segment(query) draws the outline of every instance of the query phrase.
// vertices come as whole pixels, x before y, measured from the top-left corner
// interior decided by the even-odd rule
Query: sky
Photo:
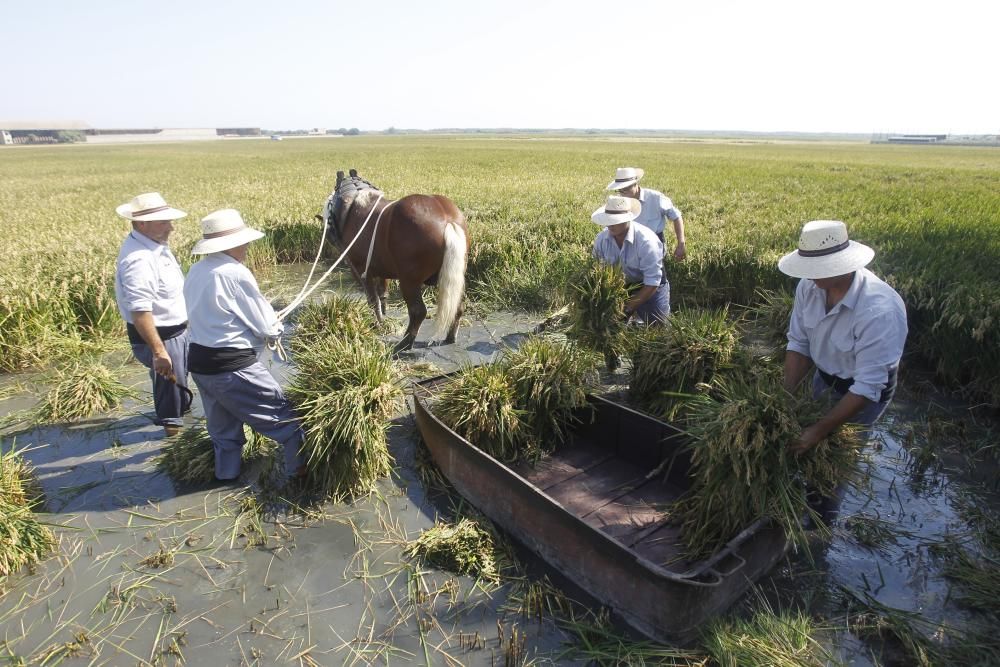
[[[145,0],[0,0],[0,64],[0,120],[78,120],[99,128],[210,127],[413,129],[489,127],[532,128],[603,128],[823,132],[1000,133],[1000,48],[996,47],[1000,2],[984,0],[917,1],[713,0],[688,1],[428,0],[149,1]]]

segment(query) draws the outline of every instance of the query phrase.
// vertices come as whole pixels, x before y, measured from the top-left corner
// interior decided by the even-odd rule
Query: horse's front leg
[[[365,291],[369,305],[372,307],[377,324],[381,326],[383,322],[383,310],[380,296],[378,292],[380,279],[370,275],[364,282]]]
[[[388,280],[383,278],[376,281],[376,293],[378,300],[379,308],[384,318],[387,314],[387,302]]]
[[[393,354],[410,349],[414,342],[419,328],[426,316],[427,310],[422,298],[423,286],[420,282],[406,282],[400,281],[400,289],[406,303],[409,319],[408,327],[403,339],[394,347]]]

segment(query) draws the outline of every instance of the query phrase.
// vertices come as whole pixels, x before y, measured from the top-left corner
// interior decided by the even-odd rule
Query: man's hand
[[[801,455],[816,446],[827,434],[824,429],[817,424],[804,428],[800,436],[797,441],[789,445],[789,451],[796,455]]]
[[[154,372],[168,379],[173,373],[172,366],[172,362],[165,349],[161,349],[153,354],[152,364]]]
[[[675,261],[683,261],[686,257],[686,247],[684,242],[679,242],[676,246],[672,256]]]

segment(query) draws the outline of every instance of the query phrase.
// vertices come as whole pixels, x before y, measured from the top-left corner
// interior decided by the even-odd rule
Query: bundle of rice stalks
[[[120,406],[123,400],[131,395],[131,391],[122,384],[111,370],[98,361],[78,361],[59,370],[57,380],[36,410],[35,419],[42,422],[73,421],[112,411]]]
[[[434,410],[436,415],[457,433],[493,457],[505,462],[513,462],[522,458],[535,459],[540,453],[537,443],[531,436],[531,430],[524,411],[518,408],[518,396],[512,379],[501,363],[465,368],[442,388],[435,396]]]
[[[26,564],[36,562],[51,550],[55,541],[50,530],[39,523],[33,512],[42,505],[44,498],[40,486],[34,476],[30,466],[19,453],[13,450],[5,452],[0,447],[0,577],[10,575]]]
[[[578,412],[587,406],[587,390],[597,382],[596,360],[593,354],[573,344],[538,336],[527,339],[518,349],[507,353],[501,363],[514,388],[518,408],[522,411],[533,438],[544,450],[551,450],[564,441],[570,428],[579,421]]]
[[[205,427],[200,424],[183,430],[178,434],[169,438],[161,453],[155,460],[157,467],[168,474],[176,482],[187,484],[204,484],[212,481],[214,477],[214,451],[211,439]],[[263,459],[270,464],[264,467],[272,470],[277,464],[275,460],[279,453],[280,448],[277,443],[261,435],[244,425],[245,444],[242,451],[242,461],[244,466]]]
[[[711,381],[719,369],[731,363],[738,346],[738,333],[736,325],[729,320],[727,308],[711,311],[686,311],[673,315],[663,327],[650,327],[639,333],[632,356],[632,373],[629,388],[631,400],[652,414],[673,420],[685,402],[684,398],[695,391],[697,385]]]
[[[750,308],[751,315],[761,331],[772,343],[783,346],[787,341],[787,334],[790,318],[794,303],[794,293],[787,290],[771,290],[761,289],[756,292],[756,301]]]
[[[822,496],[830,496],[852,473],[861,444],[854,427],[842,427],[804,454],[796,456],[786,448],[801,435],[803,427],[815,423],[824,409],[804,391],[791,395],[782,388],[780,369],[761,369],[757,372],[718,378],[712,391],[690,401],[687,432],[691,437],[692,487],[677,506],[683,517],[682,535],[691,557],[704,556],[716,550],[758,518],[765,517],[779,524],[794,541],[805,542],[801,519],[809,513],[818,524],[821,519],[809,508],[806,498],[806,485]]]
[[[768,608],[756,612],[749,618],[736,618],[718,619],[712,623],[704,637],[704,645],[713,658],[713,663],[722,667],[793,667],[820,666],[828,664],[820,646],[812,637],[814,630],[811,620],[800,612],[783,612],[776,613]]]
[[[570,283],[571,291],[570,328],[568,334],[582,345],[604,355],[609,371],[617,368],[619,357],[626,353],[628,347],[626,329],[625,304],[629,296],[621,269],[592,260],[589,266]]]
[[[325,496],[343,497],[368,492],[377,479],[389,473],[391,462],[386,436],[390,419],[402,397],[401,377],[384,343],[370,335],[349,340],[338,337],[322,337],[306,348],[300,348],[294,359],[299,369],[287,392],[302,419],[306,434],[302,447],[312,491]]]
[[[407,545],[403,553],[408,558],[418,558],[429,565],[450,572],[461,575],[469,575],[493,582],[499,581],[501,562],[505,560],[492,532],[471,519],[463,518],[458,523],[452,524],[436,522],[434,526],[423,531],[418,538]]]
[[[309,346],[317,340],[327,336],[333,336],[351,339],[370,336],[378,330],[371,307],[362,300],[333,293],[326,296],[322,301],[305,304],[295,312],[296,330],[290,346],[293,354]]]

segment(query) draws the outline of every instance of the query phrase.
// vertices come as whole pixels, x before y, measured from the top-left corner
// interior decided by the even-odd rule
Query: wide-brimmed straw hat
[[[192,254],[207,254],[231,249],[253,241],[262,238],[264,234],[247,226],[239,212],[234,209],[222,209],[209,214],[201,220],[203,238],[196,243],[192,250]]]
[[[641,210],[641,202],[634,198],[617,195],[609,195],[606,204],[593,212],[592,219],[597,225],[608,226],[627,222],[637,218]]]
[[[830,220],[815,220],[804,224],[800,237],[798,250],[788,253],[779,260],[778,269],[789,276],[798,278],[817,279],[830,278],[850,273],[866,266],[874,258],[874,250],[865,245],[849,239],[845,222]]]
[[[615,179],[606,188],[606,190],[619,190],[628,187],[637,182],[644,176],[644,170],[640,168],[628,167],[621,167],[616,169]]]
[[[186,213],[180,210],[170,207],[158,192],[139,194],[129,202],[116,207],[116,212],[124,218],[135,221],[170,221],[185,217]]]

